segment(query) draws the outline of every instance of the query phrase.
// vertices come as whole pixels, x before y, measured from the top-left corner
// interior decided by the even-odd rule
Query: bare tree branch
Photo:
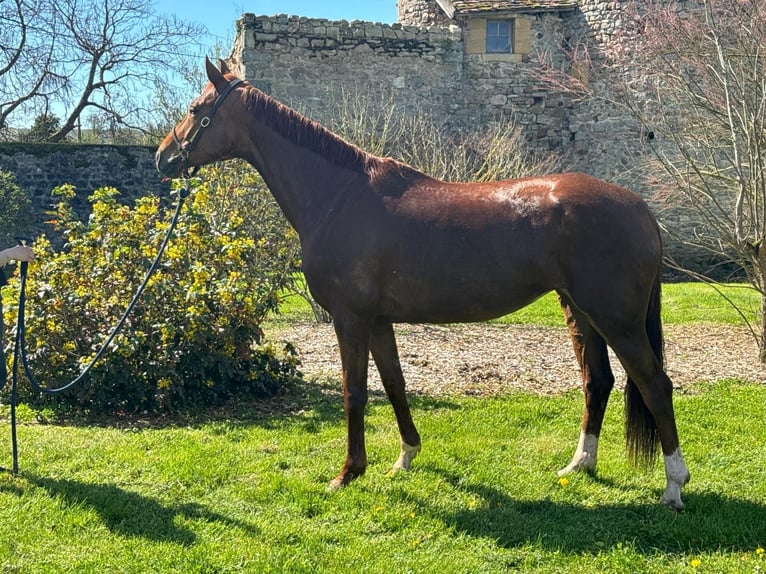
[[[653,190],[668,232],[690,246],[708,251],[720,260],[734,262],[766,300],[766,134],[766,4],[761,0],[701,0],[676,3],[668,0],[650,0],[646,2],[622,3],[622,29],[608,46],[591,44],[588,50],[579,49],[572,54],[570,69],[543,67],[539,73],[544,83],[565,93],[621,108],[655,137],[648,144],[643,168],[645,188]],[[762,313],[760,330],[753,329],[760,339],[761,360],[766,362],[766,313]],[[680,232],[674,226],[679,220],[693,220],[693,228]],[[589,53],[587,72],[578,71],[576,64],[584,62],[583,53]],[[589,77],[590,87],[584,94],[582,76]]]
[[[65,139],[82,121],[87,109],[99,110],[108,116],[110,122],[127,127],[145,127],[163,123],[166,110],[148,100],[156,95],[146,91],[148,86],[158,92],[171,90],[172,81],[185,75],[192,58],[197,63],[200,50],[199,39],[207,34],[202,26],[185,22],[174,17],[163,17],[155,13],[150,0],[15,0],[11,3],[0,0],[0,128],[13,118],[18,122],[28,121],[35,114],[50,114],[52,109],[64,117],[60,129],[50,137],[53,142]]]

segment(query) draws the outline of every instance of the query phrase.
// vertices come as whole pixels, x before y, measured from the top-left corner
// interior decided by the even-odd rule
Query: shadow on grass
[[[286,426],[298,428],[307,433],[317,433],[328,424],[344,424],[343,396],[334,387],[328,391],[327,385],[308,382],[303,384],[299,391],[295,390],[282,399],[273,399],[270,406],[258,405],[242,405],[230,406],[218,413],[209,413],[207,417],[198,421],[199,424],[213,424],[220,422],[235,426],[257,426],[266,430]],[[460,408],[457,402],[449,399],[428,397],[413,394],[409,398],[410,407],[415,413],[431,411],[452,410]],[[390,425],[396,429],[396,421],[387,396],[381,391],[369,391],[369,406],[385,406],[391,409]]]
[[[260,533],[256,527],[238,520],[234,520],[197,503],[189,503],[167,506],[149,497],[125,490],[110,484],[85,483],[69,479],[55,479],[32,476],[25,476],[31,485],[45,489],[51,497],[61,500],[68,505],[93,509],[99,516],[106,528],[114,533],[130,537],[139,537],[155,541],[168,541],[183,545],[192,545],[197,538],[193,530],[176,524],[176,518],[221,523],[233,528],[237,528],[254,535]]]
[[[708,492],[687,492],[684,497],[686,511],[676,514],[659,503],[659,490],[656,499],[642,504],[618,504],[610,503],[588,506],[546,499],[536,500],[517,500],[490,485],[468,484],[458,476],[433,467],[429,470],[440,474],[455,487],[479,497],[482,502],[476,509],[464,508],[454,512],[444,512],[433,508],[430,514],[456,530],[470,536],[490,539],[503,548],[513,548],[536,543],[547,549],[580,554],[595,554],[623,544],[647,555],[655,553],[694,553],[724,551],[752,552],[766,540],[766,504],[758,502],[727,497]],[[423,500],[423,509],[429,508],[428,500]]]
[[[268,429],[287,424],[299,424],[307,432],[315,432],[325,423],[340,423],[345,419],[340,381],[328,379],[324,380],[301,381],[291,384],[281,395],[266,399],[232,400],[221,406],[172,414],[142,415],[137,414],[90,416],[81,415],[64,416],[52,421],[41,420],[37,421],[63,426],[87,426],[138,429],[154,429],[203,426],[213,423],[224,423],[233,427],[248,426],[257,426]],[[458,408],[456,403],[447,398],[434,398],[410,393],[410,407],[424,411]],[[384,392],[372,389],[369,393],[369,404],[390,404]]]

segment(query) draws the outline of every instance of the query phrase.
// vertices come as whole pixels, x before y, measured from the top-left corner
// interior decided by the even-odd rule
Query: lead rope
[[[183,186],[178,193],[178,199],[175,212],[154,260],[125,311],[104,342],[94,357],[76,378],[60,387],[53,388],[40,385],[35,379],[28,364],[25,337],[25,320],[26,282],[28,266],[28,262],[21,262],[20,269],[20,289],[16,330],[13,355],[10,400],[10,405],[13,475],[18,475],[18,452],[16,426],[16,412],[18,373],[19,369],[18,361],[20,357],[26,375],[33,389],[44,394],[58,394],[65,391],[84,380],[95,364],[103,355],[126,321],[146,287],[150,278],[157,268],[171,236],[178,222],[184,201],[190,193],[185,181]],[[5,385],[6,381],[0,381],[0,389]],[[19,239],[21,243],[27,240]]]

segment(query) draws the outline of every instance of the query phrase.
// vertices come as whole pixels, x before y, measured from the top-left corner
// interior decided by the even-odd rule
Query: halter
[[[209,114],[200,120],[199,126],[191,138],[182,143],[176,132],[176,125],[172,130],[172,137],[180,153],[183,166],[182,175],[185,177],[194,175],[200,166],[195,166],[189,175],[188,166],[189,155],[198,143],[204,131],[210,124],[211,120],[220,106],[232,90],[244,81],[237,78],[231,80],[224,90],[219,94],[213,104]]]

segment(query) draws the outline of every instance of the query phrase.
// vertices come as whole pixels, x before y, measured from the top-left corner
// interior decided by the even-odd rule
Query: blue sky
[[[242,13],[253,13],[261,15],[287,14],[335,20],[361,20],[390,23],[396,22],[396,0],[213,0],[185,0],[181,3],[176,0],[154,0],[157,13],[174,14],[187,21],[196,21],[205,25],[211,35],[211,45],[217,42],[223,44],[227,54],[234,36],[234,24]]]

